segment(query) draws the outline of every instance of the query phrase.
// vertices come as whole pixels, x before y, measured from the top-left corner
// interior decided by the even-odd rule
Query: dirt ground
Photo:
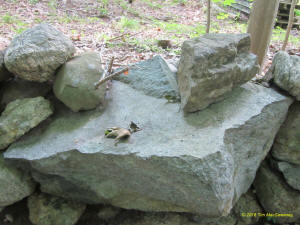
[[[42,22],[48,22],[72,39],[77,49],[77,55],[84,51],[95,50],[101,52],[105,63],[114,55],[115,63],[126,64],[148,59],[157,54],[161,54],[167,59],[175,58],[180,56],[180,46],[184,40],[205,34],[206,14],[206,5],[204,0],[135,0],[131,3],[126,0],[54,0],[0,0],[0,49],[7,47],[14,36],[31,27]],[[220,33],[235,33],[246,32],[247,24],[247,17],[236,12],[218,7],[214,4],[213,9],[211,32]],[[274,54],[280,49],[284,34],[284,30],[274,30],[272,42],[265,63],[265,67],[269,67]],[[287,47],[287,51],[292,54],[300,54],[300,44],[299,31],[293,30],[291,36],[292,40]],[[171,44],[167,50],[162,48],[157,45],[159,40],[170,40]]]

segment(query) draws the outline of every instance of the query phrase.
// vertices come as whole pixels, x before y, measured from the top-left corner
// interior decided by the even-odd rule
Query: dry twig
[[[129,69],[129,67],[127,67],[123,68],[123,69],[108,76],[107,76],[104,78],[100,80],[96,83],[95,84],[95,89],[96,89],[102,84],[116,76],[117,76],[123,73],[128,71]]]

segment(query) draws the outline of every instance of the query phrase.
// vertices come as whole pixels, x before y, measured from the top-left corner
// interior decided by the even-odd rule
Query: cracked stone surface
[[[207,34],[197,38],[185,41],[182,46],[182,53],[177,74],[178,78],[178,84],[181,97],[181,106],[185,112],[193,112],[205,109],[208,106],[225,98],[227,93],[231,92],[235,88],[247,82],[253,78],[258,71],[259,68],[256,55],[249,53],[250,45],[250,38],[249,34]]]
[[[30,171],[34,179],[40,183],[43,192],[88,203],[103,203],[123,208],[150,211],[165,211],[190,212],[205,216],[216,217],[228,214],[241,195],[248,190],[254,179],[258,167],[269,151],[277,132],[285,117],[292,100],[270,89],[250,83],[236,89],[223,101],[213,105],[202,111],[186,115],[178,111],[180,105],[167,103],[166,99],[161,99],[146,95],[118,81],[114,81],[107,107],[103,110],[98,109],[91,111],[74,113],[64,107],[58,107],[53,118],[28,134],[10,147],[4,154],[7,160],[24,169]],[[115,126],[127,128],[132,120],[143,129],[131,135],[130,139],[115,146],[114,140],[105,138],[104,135],[106,128]]]

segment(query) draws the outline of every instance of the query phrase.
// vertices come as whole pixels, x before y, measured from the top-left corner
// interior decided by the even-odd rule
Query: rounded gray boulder
[[[62,33],[50,25],[45,23],[43,23],[27,30],[13,39],[6,51],[4,58],[4,62],[7,69],[12,73],[26,80],[40,82],[44,82],[49,80],[53,80],[56,69],[67,61],[75,52],[75,48],[70,40]]]
[[[94,84],[101,78],[103,71],[100,56],[95,52],[89,52],[74,58],[62,66],[58,72],[54,84],[53,89],[55,96],[73,111],[76,112],[82,110],[88,110],[96,108],[99,104],[104,103],[106,87],[104,83],[96,90]]]

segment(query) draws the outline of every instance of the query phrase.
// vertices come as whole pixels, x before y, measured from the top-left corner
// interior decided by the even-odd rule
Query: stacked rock
[[[96,218],[106,224],[159,224],[179,225],[236,224],[243,225],[259,223],[266,212],[273,213],[290,212],[294,218],[281,217],[280,222],[298,222],[300,217],[299,188],[299,110],[298,101],[287,112],[294,99],[272,89],[249,82],[258,71],[257,57],[249,52],[250,40],[249,34],[210,34],[184,42],[178,69],[171,66],[160,56],[130,66],[129,75],[117,77],[107,95],[106,84],[96,90],[94,85],[102,76],[103,71],[99,54],[95,52],[90,52],[74,57],[75,49],[71,42],[60,32],[48,24],[42,24],[26,31],[14,39],[9,47],[0,54],[0,79],[3,83],[1,106],[3,110],[0,120],[0,148],[3,152],[0,158],[0,211],[0,218],[6,211],[6,207],[28,196],[29,220],[36,225],[58,225],[93,224]],[[297,58],[280,53],[274,58],[274,82],[299,99],[299,70]],[[115,145],[114,140],[105,138],[104,134],[108,127],[128,127],[132,122],[137,123],[140,129],[127,140]],[[106,204],[99,206],[89,206],[84,214],[87,204]],[[269,159],[264,160],[273,146]],[[251,187],[254,181],[255,192]],[[272,201],[278,203],[274,207]]]

